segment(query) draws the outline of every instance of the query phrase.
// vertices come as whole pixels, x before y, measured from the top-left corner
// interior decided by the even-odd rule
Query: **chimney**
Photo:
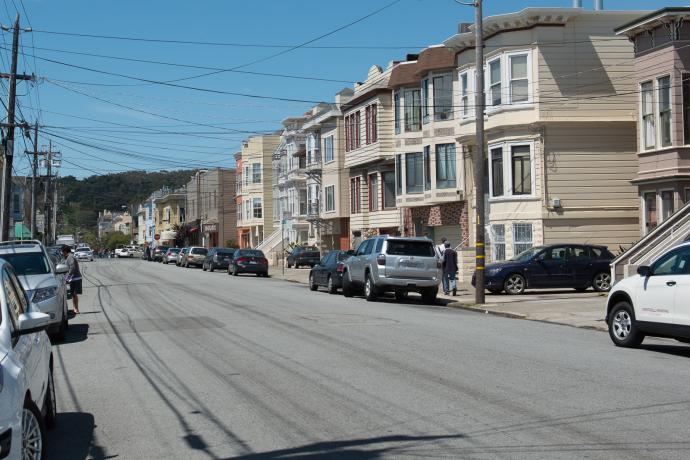
[[[459,23],[458,26],[458,32],[461,33],[465,33],[470,32],[470,26],[473,24],[471,23]]]
[[[603,0],[594,0],[594,10],[596,11],[600,11],[604,9],[603,2]]]
[[[573,0],[572,5],[573,8],[581,8],[582,6],[582,0]]]

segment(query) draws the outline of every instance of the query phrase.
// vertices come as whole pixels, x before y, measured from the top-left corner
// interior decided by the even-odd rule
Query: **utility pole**
[[[19,22],[20,16],[17,14],[13,29],[13,37],[11,67],[9,74],[1,74],[0,77],[9,78],[8,106],[7,121],[8,132],[5,141],[3,172],[2,211],[1,233],[0,237],[5,241],[9,240],[10,234],[9,230],[12,186],[12,170],[14,141],[15,119],[16,91],[16,84],[18,79],[27,80],[33,79],[33,77],[24,75],[17,76],[17,67],[19,40]]]
[[[484,219],[485,215],[484,188],[484,115],[485,107],[484,84],[484,51],[482,5],[482,0],[475,0],[475,40],[476,62],[475,108],[476,144],[474,159],[474,173],[476,196],[476,212],[475,281],[475,303],[480,304],[485,304],[485,240]]]
[[[32,175],[31,198],[31,237],[33,240],[36,236],[36,179],[38,163],[38,121],[36,121],[34,128],[34,146],[32,166]]]
[[[52,215],[51,204],[52,200],[51,191],[51,184],[52,174],[51,170],[52,162],[52,142],[49,140],[49,149],[46,156],[47,160],[46,162],[47,168],[47,179],[46,192],[44,206],[45,211],[44,216],[44,244],[51,244],[50,237],[52,234],[52,221],[51,217]]]

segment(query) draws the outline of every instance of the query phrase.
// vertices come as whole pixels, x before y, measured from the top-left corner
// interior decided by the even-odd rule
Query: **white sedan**
[[[46,454],[45,428],[54,426],[56,419],[56,403],[53,376],[53,359],[50,341],[45,331],[50,320],[49,315],[32,310],[24,292],[10,264],[0,260],[0,276],[2,280],[0,291],[0,459],[43,459]]]
[[[74,255],[77,260],[85,260],[92,261],[94,260],[93,251],[88,247],[80,247],[75,250],[75,251]]]

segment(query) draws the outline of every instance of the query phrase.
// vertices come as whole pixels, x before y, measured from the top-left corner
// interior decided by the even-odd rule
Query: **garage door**
[[[458,223],[458,225],[452,225],[429,227],[429,234],[433,239],[436,244],[440,243],[440,239],[445,236],[453,249],[462,243],[462,234],[461,227]]]

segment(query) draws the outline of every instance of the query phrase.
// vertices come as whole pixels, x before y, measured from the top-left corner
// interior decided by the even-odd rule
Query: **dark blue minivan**
[[[487,264],[485,268],[485,288],[492,293],[497,294],[503,291],[509,294],[522,294],[527,288],[572,288],[583,291],[590,287],[599,292],[608,292],[611,287],[610,262],[615,256],[604,246],[573,244],[555,244],[551,245],[532,247],[509,260]],[[472,285],[475,286],[475,275],[472,276]]]

